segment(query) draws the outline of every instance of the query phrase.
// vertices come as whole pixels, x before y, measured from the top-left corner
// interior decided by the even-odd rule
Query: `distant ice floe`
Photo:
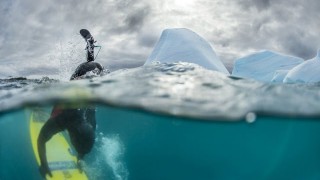
[[[233,66],[232,76],[237,77],[254,79],[262,82],[285,83],[311,83],[320,82],[320,50],[315,58],[305,61],[301,58],[282,54],[273,51],[265,50],[264,51],[256,52],[235,60],[234,67]],[[161,36],[148,59],[147,60],[144,65],[148,65],[154,62],[166,63],[185,62],[197,64],[207,69],[224,73],[224,74],[229,75],[229,73],[224,65],[214,51],[209,42],[204,39],[194,32],[184,28],[179,28],[177,29],[167,29],[162,32]]]
[[[230,74],[222,62],[217,56],[209,43],[193,31],[182,28],[177,29],[167,29],[163,31],[159,40],[153,50],[153,51],[145,63],[145,65],[149,64],[155,61],[163,63],[182,62],[187,62],[197,64],[207,69],[216,71],[224,73],[228,75]]]
[[[320,49],[319,49],[316,57],[313,58],[304,62],[290,70],[284,79],[283,83],[315,83],[320,82]]]
[[[254,53],[244,57],[240,58],[235,61],[234,66],[232,73],[232,76],[242,77],[245,78],[249,78],[264,82],[281,82],[284,78],[287,72],[296,66],[304,62],[304,60],[300,58],[281,54],[271,51],[265,50],[263,51]]]

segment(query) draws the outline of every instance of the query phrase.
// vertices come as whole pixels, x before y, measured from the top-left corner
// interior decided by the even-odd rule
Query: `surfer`
[[[44,178],[46,174],[52,177],[50,169],[48,165],[46,154],[46,142],[50,140],[52,136],[62,131],[67,130],[70,137],[71,142],[77,152],[78,165],[79,167],[79,160],[83,159],[84,155],[89,153],[94,145],[95,137],[96,122],[95,115],[95,108],[94,106],[75,108],[77,107],[69,108],[65,108],[61,106],[55,106],[52,111],[51,116],[46,122],[42,128],[39,135],[38,140],[38,151],[41,164],[40,167],[40,172]]]
[[[41,129],[39,134],[37,143],[38,147],[38,151],[41,165],[39,169],[42,176],[45,177],[47,174],[52,177],[52,173],[51,172],[47,161],[46,152],[46,143],[50,140],[52,136],[62,131],[67,130],[70,137],[71,142],[77,152],[78,166],[81,169],[79,162],[84,156],[90,152],[94,144],[95,138],[96,123],[95,114],[95,106],[69,107],[65,107],[57,105],[53,109],[50,117]],[[91,51],[91,47],[87,45],[87,52],[88,50],[87,62],[80,64],[75,71],[69,80],[82,79],[85,74],[92,71],[98,70],[98,75],[105,69],[98,63],[94,62],[93,51]],[[88,36],[81,34],[84,38]],[[89,44],[93,41],[89,40]]]
[[[102,47],[100,46],[95,46],[94,43],[96,42],[90,32],[86,29],[81,29],[80,32],[81,35],[85,40],[87,44],[86,46],[87,56],[87,62],[81,64],[77,67],[75,71],[72,75],[70,79],[70,80],[79,79],[79,77],[80,77],[91,71],[98,75],[102,73],[104,69],[102,65],[96,62],[93,61],[95,60],[94,53],[94,47]]]

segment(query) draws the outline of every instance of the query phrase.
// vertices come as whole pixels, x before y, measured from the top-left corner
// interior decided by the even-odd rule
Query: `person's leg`
[[[95,61],[94,60],[94,51],[91,51],[91,53],[88,49],[87,51],[87,62]]]
[[[87,40],[87,60],[88,62],[93,61],[94,61],[94,40],[92,36]]]

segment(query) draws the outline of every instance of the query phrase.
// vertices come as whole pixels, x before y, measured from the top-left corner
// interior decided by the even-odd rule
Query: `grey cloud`
[[[158,29],[154,26],[145,26],[138,32],[136,40],[138,41],[138,45],[142,47],[149,48],[153,48],[160,37],[161,33],[161,31],[157,30]]]
[[[107,68],[111,69],[112,70],[116,70],[122,68],[130,68],[137,67],[143,65],[147,57],[147,56],[139,51],[139,49],[138,48],[136,52],[129,52],[118,50],[109,50],[109,51],[108,55],[103,58],[107,60],[105,64],[107,64]]]
[[[305,43],[305,36],[306,36],[304,32],[291,32],[288,34],[283,36],[279,41],[284,42],[283,44],[283,48],[287,51],[292,53],[292,54],[305,59],[309,59],[315,56],[316,49],[315,48],[317,47],[312,47],[311,43]]]
[[[1,12],[6,13],[8,13],[12,5],[12,1],[1,1],[0,4],[1,5],[0,8]]]
[[[218,39],[231,47],[228,47],[236,51],[241,52],[249,50],[254,51],[252,50],[268,49],[297,56],[306,59],[313,57],[320,46],[320,37],[315,33],[320,25],[319,18],[319,14],[316,9],[320,6],[320,2],[315,0],[311,0],[303,2],[296,0],[288,1],[282,0],[276,1],[272,0],[266,1],[240,0],[235,4],[241,4],[242,9],[234,10],[235,19],[245,19],[245,21],[239,21],[238,25],[232,31],[231,35],[227,36],[222,40]]]
[[[270,7],[271,0],[239,0],[238,2],[240,6],[241,6],[245,9],[249,9],[253,7],[257,8],[258,10],[262,10],[266,9]]]
[[[289,54],[295,55],[302,58],[307,59],[311,58],[315,55],[316,51],[320,46],[320,37],[318,34],[314,34],[320,26],[320,22],[316,20],[320,18],[319,13],[315,11],[315,7],[320,7],[320,2],[315,0],[308,0],[310,1],[303,2],[299,1],[293,2],[282,1],[281,6],[274,7],[274,9],[271,13],[279,25],[273,29],[275,35],[274,40],[279,40],[280,46],[283,50]]]
[[[121,12],[117,18],[114,24],[111,25],[115,26],[112,29],[115,34],[130,33],[134,33],[139,31],[142,27],[146,19],[150,13],[150,5],[146,3],[142,2],[132,1],[129,2],[125,1],[121,1],[118,5],[119,12]]]
[[[140,29],[144,22],[145,17],[146,18],[150,11],[150,9],[147,5],[146,7],[142,7],[138,9],[137,9],[131,14],[129,14],[125,20],[127,28],[130,31],[136,31]]]
[[[157,40],[160,36],[161,35],[156,36],[144,35],[140,35],[142,36],[138,37],[139,45],[143,46],[144,47],[154,47],[155,43],[156,45]]]

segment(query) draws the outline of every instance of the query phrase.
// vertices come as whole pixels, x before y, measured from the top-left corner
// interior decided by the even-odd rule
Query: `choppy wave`
[[[239,120],[244,118],[249,112],[250,118],[254,113],[278,116],[287,116],[300,117],[304,116],[313,117],[320,117],[320,106],[319,102],[320,98],[319,84],[306,85],[298,84],[267,84],[248,79],[241,79],[227,76],[218,72],[211,71],[194,64],[179,62],[181,63],[166,63],[162,64],[158,63],[133,69],[118,70],[102,77],[98,77],[70,82],[58,82],[48,80],[42,83],[31,83],[17,90],[17,88],[10,89],[0,94],[0,110],[4,111],[18,108],[22,106],[33,104],[46,104],[54,102],[96,102],[115,106],[136,108],[159,113],[200,119],[213,120]]]

